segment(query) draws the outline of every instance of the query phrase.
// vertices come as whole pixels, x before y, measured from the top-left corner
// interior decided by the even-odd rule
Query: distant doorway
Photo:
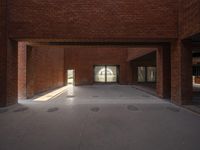
[[[74,69],[71,69],[67,70],[67,78],[66,80],[67,82],[66,81],[67,85],[74,85],[75,83],[75,70]]]
[[[116,83],[118,82],[119,70],[119,66],[113,65],[97,65],[95,66],[94,67],[94,81],[97,83]]]

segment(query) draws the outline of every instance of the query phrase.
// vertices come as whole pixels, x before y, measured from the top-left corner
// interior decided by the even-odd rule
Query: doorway
[[[200,51],[198,50],[193,50],[192,53],[192,71],[193,69],[192,74],[192,78],[193,94],[193,102],[191,103],[195,104],[200,105]]]
[[[97,83],[118,83],[119,73],[119,66],[115,65],[95,65],[94,68],[94,82]]]
[[[67,71],[67,75],[66,84],[69,85],[74,85],[75,83],[75,70],[74,69],[70,69],[68,70]]]

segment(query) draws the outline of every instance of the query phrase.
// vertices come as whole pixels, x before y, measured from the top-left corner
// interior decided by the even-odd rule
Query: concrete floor
[[[20,104],[6,108],[0,108],[0,150],[200,150],[200,116],[182,108],[145,93],[129,86],[109,85],[110,86],[100,85],[95,86],[69,87],[60,90],[61,94],[52,95],[46,95],[46,99],[43,97],[37,97],[31,100],[20,101]]]

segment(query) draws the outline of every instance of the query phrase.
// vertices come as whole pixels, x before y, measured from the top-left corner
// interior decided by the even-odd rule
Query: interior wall
[[[27,98],[31,97],[36,94],[52,89],[63,86],[64,84],[64,49],[62,48],[50,46],[33,46],[27,50],[27,55],[28,59],[27,60]]]
[[[94,80],[94,73],[93,66],[96,65],[119,65],[120,67],[119,83],[122,84],[128,84],[128,70],[127,53],[127,48],[119,47],[66,47],[65,50],[65,71],[68,69],[75,69],[75,84],[78,85],[93,84]]]

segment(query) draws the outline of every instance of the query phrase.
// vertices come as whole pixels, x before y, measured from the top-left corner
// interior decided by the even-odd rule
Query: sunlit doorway
[[[75,83],[75,70],[74,69],[71,69],[67,70],[67,78],[66,80],[67,82],[66,81],[67,85],[74,85]]]

